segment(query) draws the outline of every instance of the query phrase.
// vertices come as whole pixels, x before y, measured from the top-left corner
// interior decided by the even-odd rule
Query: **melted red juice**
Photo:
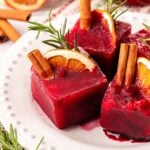
[[[100,121],[98,117],[98,119],[96,118],[94,119],[93,119],[89,121],[84,122],[80,124],[81,128],[86,131],[90,131],[96,129],[98,127],[100,127]]]
[[[56,71],[55,79],[51,80],[44,80],[40,78],[36,72],[32,69],[32,79],[31,77],[32,93],[34,98],[43,110],[51,120],[55,123],[58,128],[65,128],[71,125],[73,125],[81,122],[88,119],[91,119],[99,114],[100,104],[103,96],[108,84],[106,79],[102,72],[98,69],[93,72],[83,71],[85,72],[68,72],[64,74],[64,72]]]
[[[105,134],[108,138],[116,141],[123,142],[130,140],[120,135],[112,133],[106,130],[103,130]]]

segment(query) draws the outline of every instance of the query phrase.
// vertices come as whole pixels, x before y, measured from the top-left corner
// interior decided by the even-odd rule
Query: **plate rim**
[[[82,149],[91,150],[93,150],[93,148],[96,150],[100,149],[101,148],[102,150],[106,150],[110,148],[102,147],[95,146],[90,144],[91,145],[87,145],[84,143],[82,143],[78,141],[75,141],[75,140],[64,135],[62,136],[62,134],[57,133],[59,137],[60,136],[61,136],[64,137],[61,139],[65,139],[65,140],[60,141],[63,143],[66,143],[66,141],[67,140],[68,142],[67,143],[69,143],[70,144],[70,142],[72,142],[76,144],[76,146],[78,145],[80,149],[82,146]],[[9,50],[8,49],[7,56],[5,57],[10,57],[8,56],[13,54],[12,53],[17,45],[18,45],[23,42],[26,38],[27,37],[32,34],[32,39],[34,36],[33,31],[29,31],[24,34],[22,36],[17,42],[13,44]],[[134,12],[128,12],[127,11],[128,15],[132,13],[132,14],[136,15],[140,15],[138,14],[149,16],[149,14],[140,13]],[[6,68],[10,65],[11,61],[7,61],[9,62],[4,66],[8,66]],[[76,15],[71,15],[66,18],[68,18],[79,14],[74,14]],[[20,50],[18,50],[14,52],[13,55],[14,55]],[[59,19],[58,17],[55,21],[57,21],[58,18],[59,21]],[[130,148],[127,149],[130,150]],[[132,149],[134,148],[133,146]],[[5,71],[7,71],[6,69]],[[65,141],[63,142],[61,141]],[[70,147],[71,146],[72,146],[71,144]]]

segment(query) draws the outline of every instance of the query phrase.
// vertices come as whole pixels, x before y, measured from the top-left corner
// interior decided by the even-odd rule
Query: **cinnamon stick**
[[[127,62],[128,57],[129,47],[127,44],[123,43],[122,43],[120,48],[119,59],[118,63],[117,72],[116,80],[117,84],[122,85],[125,75]]]
[[[136,63],[137,59],[137,55],[138,49],[136,44],[130,44],[129,54],[128,59],[126,71],[125,80],[125,85],[128,86],[131,84],[132,84],[133,81],[135,76]]]
[[[132,83],[134,79],[135,75],[136,66],[137,56],[138,49],[136,44],[121,44],[120,52],[119,57],[117,72],[116,77],[116,83],[120,85],[124,84],[126,86],[130,86]]]
[[[28,21],[31,15],[31,12],[27,11],[18,10],[14,10],[0,9],[0,18],[5,19],[12,19],[24,21]]]
[[[80,28],[83,29],[89,29],[91,25],[91,3],[90,5],[91,1],[92,0],[80,0]]]
[[[4,32],[0,29],[0,43],[2,43],[8,40],[8,38]]]
[[[41,77],[45,79],[48,78],[52,79],[54,78],[54,74],[48,62],[42,55],[39,50],[35,50],[31,52],[28,54],[28,56],[29,58],[37,72]]]
[[[13,28],[13,27],[7,20],[1,19],[0,20],[0,27],[2,30],[9,38],[10,39],[15,42],[16,41],[17,41],[20,36],[20,35],[17,30]]]

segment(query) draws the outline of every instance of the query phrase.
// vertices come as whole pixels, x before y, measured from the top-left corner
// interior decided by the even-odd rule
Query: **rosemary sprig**
[[[8,133],[0,122],[0,149],[3,150],[25,150],[25,148],[20,145],[18,141],[17,129],[16,131],[15,127],[14,129],[11,123],[10,125],[10,128]],[[42,137],[42,138],[38,144],[36,148],[36,150],[38,150],[41,144],[44,139],[44,137]]]
[[[3,150],[24,150],[24,149],[23,147],[19,145],[17,133],[16,129],[13,128],[12,124],[10,124],[10,128],[9,133],[5,130],[2,124],[0,124],[0,146],[2,149]]]
[[[104,0],[105,8],[108,13],[110,13],[114,20],[117,20],[119,16],[120,16],[128,10],[128,8],[124,9],[124,10],[119,12],[119,10],[122,6],[123,7],[127,0],[122,0],[124,1],[120,0]]]
[[[67,41],[65,39],[65,35],[66,29],[67,19],[65,19],[62,29],[58,30],[52,25],[51,18],[51,12],[52,12],[50,9],[49,18],[49,24],[47,25],[42,24],[35,22],[28,22],[32,25],[28,27],[30,31],[31,30],[38,31],[37,37],[35,38],[38,38],[40,34],[40,32],[45,32],[49,33],[50,37],[50,39],[48,40],[44,40],[43,43],[44,43],[51,46],[55,48],[60,48],[69,49],[69,47]]]

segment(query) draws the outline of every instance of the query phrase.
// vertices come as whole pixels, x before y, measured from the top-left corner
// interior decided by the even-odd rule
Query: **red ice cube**
[[[103,97],[105,91],[107,87],[107,80],[101,71],[98,69],[93,72],[86,71],[80,72],[68,72],[64,75],[62,76],[56,75],[54,80],[44,80],[36,73],[34,69],[32,69],[31,85],[32,87],[32,94],[34,98],[49,118],[54,122],[57,127],[62,129],[68,127],[68,126],[76,124],[85,120],[90,119],[94,117],[99,115],[99,106]]]
[[[127,23],[118,21],[116,22],[115,23],[115,29],[117,37],[117,42],[114,46],[112,43],[112,38],[110,35],[110,31],[107,30],[109,29],[101,25],[103,21],[103,18],[100,13],[97,12],[99,11],[93,11],[92,14],[92,24],[90,29],[88,30],[82,29],[80,28],[79,19],[74,26],[70,31],[70,33],[68,37],[68,33],[66,36],[66,41],[69,38],[69,42],[71,47],[73,47],[75,38],[75,35],[77,35],[77,41],[78,45],[88,52],[97,62],[101,68],[108,78],[108,79],[112,79],[112,74],[114,67],[114,60],[117,52],[117,48],[116,47],[122,42],[122,38],[125,36],[129,35],[131,32],[131,25]]]
[[[100,122],[102,127],[108,131],[115,132],[113,133],[118,133],[130,139],[146,141],[150,140],[150,101],[144,98],[144,97],[140,91],[140,90],[136,85],[132,85],[129,87],[121,86],[117,85],[113,80],[112,83],[110,83],[109,87],[106,92],[102,103],[101,110],[101,117]]]

